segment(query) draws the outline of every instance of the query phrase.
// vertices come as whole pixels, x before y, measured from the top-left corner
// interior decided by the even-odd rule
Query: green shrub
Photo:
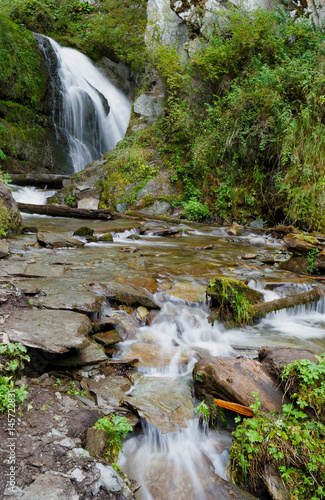
[[[188,201],[182,203],[186,217],[190,220],[193,220],[200,221],[208,216],[210,213],[209,207],[205,204],[203,204],[195,199],[194,200],[193,198]]]
[[[125,438],[128,432],[133,430],[132,426],[128,423],[130,419],[116,415],[110,415],[102,418],[98,420],[94,426],[94,428],[99,429],[103,429],[107,431],[107,446],[105,452],[105,456],[106,460],[112,462],[116,467],[116,461],[118,458],[119,453],[123,448],[121,440]]]

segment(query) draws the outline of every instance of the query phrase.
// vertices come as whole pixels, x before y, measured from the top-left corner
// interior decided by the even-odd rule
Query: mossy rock
[[[224,322],[229,326],[252,324],[254,316],[254,310],[253,306],[262,299],[262,294],[259,292],[250,288],[244,283],[238,280],[220,277],[216,277],[209,282],[206,294],[211,300],[212,313],[211,316],[212,321],[217,320]]]
[[[106,233],[108,234],[105,234],[99,238],[100,241],[109,242],[113,241],[113,237],[111,233]]]
[[[86,226],[83,226],[74,231],[73,235],[75,236],[88,237],[92,237],[94,232],[94,230]]]
[[[11,193],[8,187],[0,182],[0,238],[5,237],[9,233],[16,233],[20,231],[21,227],[21,216],[16,203],[12,197]]]

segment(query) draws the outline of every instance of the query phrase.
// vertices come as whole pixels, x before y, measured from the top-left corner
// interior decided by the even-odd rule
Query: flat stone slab
[[[206,298],[206,287],[196,283],[178,282],[173,285],[171,289],[165,292],[165,295],[178,298],[187,302],[191,302],[196,303],[204,302]]]
[[[123,340],[118,331],[116,330],[110,330],[112,331],[101,332],[94,335],[93,336],[94,339],[100,343],[105,344],[103,345],[110,346],[116,344],[123,341]]]
[[[20,498],[23,500],[56,500],[61,499],[78,500],[79,496],[76,491],[70,479],[52,471],[39,475],[33,483],[23,490],[23,494]]]
[[[100,407],[101,400],[105,405],[116,407],[121,406],[125,398],[125,394],[131,387],[131,382],[127,378],[120,376],[111,376],[103,378],[97,381],[93,380],[89,380],[88,385],[89,390],[95,394],[97,399],[98,404]]]
[[[49,248],[69,248],[80,247],[84,245],[84,242],[81,241],[63,234],[45,231],[39,231],[37,235],[37,240],[40,245]]]
[[[137,411],[139,415],[165,433],[179,430],[182,427],[187,427],[187,420],[193,418],[193,408],[191,391],[186,382],[179,382],[166,378],[145,377],[136,386],[133,392],[128,396],[124,400],[128,405]]]
[[[112,281],[107,283],[93,283],[89,284],[89,290],[104,296],[108,299],[116,301],[116,302],[130,306],[137,306],[141,305],[150,309],[158,309],[160,308],[156,302],[144,293],[136,289],[131,286],[118,283]]]
[[[90,319],[85,315],[69,311],[38,310],[33,308],[16,308],[6,320],[4,324],[1,328],[8,335],[11,342],[19,342],[26,346],[38,348],[53,353],[63,353],[73,349],[80,349],[88,344],[89,340],[86,336],[91,329],[92,325]]]
[[[162,346],[158,344],[142,342],[134,343],[131,348],[124,357],[124,361],[129,361],[135,358],[139,360],[135,363],[136,366],[147,367],[160,367],[164,366],[169,365],[173,356],[177,353],[176,349],[172,347],[168,350],[163,348]]]

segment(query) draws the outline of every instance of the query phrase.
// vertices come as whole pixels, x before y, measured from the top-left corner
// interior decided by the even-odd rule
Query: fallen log
[[[235,403],[230,402],[219,399],[214,398],[214,401],[217,406],[227,409],[246,416],[253,417],[254,415],[252,409],[246,406]]]
[[[257,304],[253,305],[253,318],[260,319],[266,315],[271,312],[276,311],[283,309],[290,308],[301,305],[308,305],[319,300],[324,296],[325,292],[325,288],[321,286],[316,286],[312,290],[305,292],[299,293],[299,294],[282,298],[267,302]]]
[[[66,175],[42,174],[36,174],[29,173],[25,174],[10,174],[13,184],[20,186],[33,186],[43,188],[60,189],[63,185],[63,180],[69,179],[70,176]]]
[[[92,219],[115,219],[118,217],[114,214],[113,214],[108,210],[102,210],[84,209],[74,208],[68,207],[64,205],[37,205],[21,203],[18,203],[18,207],[20,211],[27,213],[34,214],[38,214],[51,216],[58,217],[79,218]]]

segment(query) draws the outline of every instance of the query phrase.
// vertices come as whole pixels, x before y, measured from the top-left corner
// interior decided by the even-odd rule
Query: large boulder
[[[251,392],[257,392],[261,402],[261,411],[270,412],[274,410],[280,411],[283,404],[289,403],[283,392],[264,371],[262,365],[256,360],[244,358],[210,357],[200,361],[195,365],[193,374],[195,394],[201,400],[213,397],[240,404],[246,406],[253,404],[255,400]]]
[[[294,349],[296,348],[270,347],[263,347],[259,353],[259,357],[263,370],[278,384],[281,380],[281,374],[285,366],[297,360],[307,359],[308,360],[316,363],[317,361],[315,354],[309,351]]]

